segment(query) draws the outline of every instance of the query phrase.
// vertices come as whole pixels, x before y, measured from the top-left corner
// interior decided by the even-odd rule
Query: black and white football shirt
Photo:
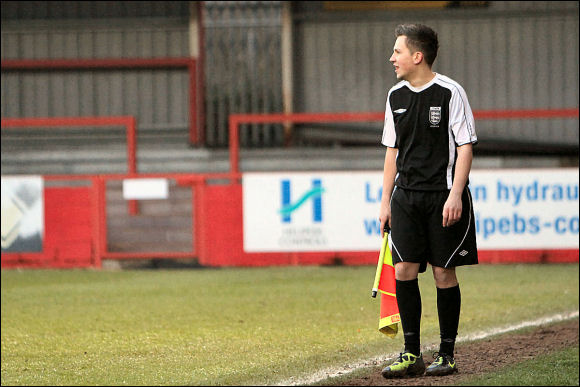
[[[477,138],[474,127],[474,118],[465,91],[458,83],[443,75],[437,73],[431,81],[419,88],[412,87],[407,81],[401,81],[389,90],[387,97],[382,143],[385,146],[398,149],[397,162],[397,175],[395,179],[396,186],[403,188],[417,190],[449,190],[452,186],[457,156],[456,147],[470,143],[477,144]]]

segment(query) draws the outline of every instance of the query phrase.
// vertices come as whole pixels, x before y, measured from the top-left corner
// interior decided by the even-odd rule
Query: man
[[[464,90],[457,82],[431,70],[439,46],[437,34],[428,26],[409,24],[397,26],[395,33],[396,40],[390,61],[394,66],[399,82],[388,92],[382,142],[387,148],[384,165],[383,190],[380,211],[381,230],[389,226],[396,283],[396,294],[404,335],[405,348],[396,361],[383,369],[382,375],[387,378],[408,375],[446,375],[458,371],[453,355],[459,322],[461,295],[454,267],[478,263],[473,209],[468,183],[472,160],[472,145],[477,143],[473,115]],[[439,349],[434,355],[435,360],[426,370],[420,349],[421,297],[418,284],[418,274],[426,271],[427,263],[431,264],[437,290],[437,303],[441,342]]]

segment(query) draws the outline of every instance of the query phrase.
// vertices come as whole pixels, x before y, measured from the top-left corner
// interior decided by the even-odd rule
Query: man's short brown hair
[[[403,24],[396,27],[395,32],[395,36],[398,37],[403,35],[407,37],[407,45],[412,52],[416,52],[418,51],[422,52],[426,63],[431,67],[436,58],[439,46],[437,33],[428,26],[420,24]]]

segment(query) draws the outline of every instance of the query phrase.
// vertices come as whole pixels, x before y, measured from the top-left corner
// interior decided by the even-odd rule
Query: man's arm
[[[396,163],[396,159],[398,152],[397,148],[388,147],[386,152],[384,164],[382,197],[381,200],[380,213],[379,217],[381,226],[381,237],[383,237],[385,224],[387,223],[390,229],[391,221],[391,209],[390,205],[391,197],[394,187],[395,177],[397,172]]]
[[[442,223],[443,227],[451,226],[460,220],[462,211],[462,193],[467,182],[472,163],[473,156],[471,143],[467,143],[467,144],[457,147],[457,152],[458,154],[456,164],[453,184],[447,200],[443,209],[443,219]]]

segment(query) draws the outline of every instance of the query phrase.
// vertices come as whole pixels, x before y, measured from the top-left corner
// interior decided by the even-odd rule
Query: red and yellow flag
[[[400,322],[400,317],[396,297],[396,291],[395,270],[393,265],[391,252],[388,245],[388,233],[385,232],[384,235],[375,278],[375,285],[373,288],[373,298],[378,290],[381,294],[380,316],[379,325],[379,331],[394,339],[398,331],[398,322]]]

